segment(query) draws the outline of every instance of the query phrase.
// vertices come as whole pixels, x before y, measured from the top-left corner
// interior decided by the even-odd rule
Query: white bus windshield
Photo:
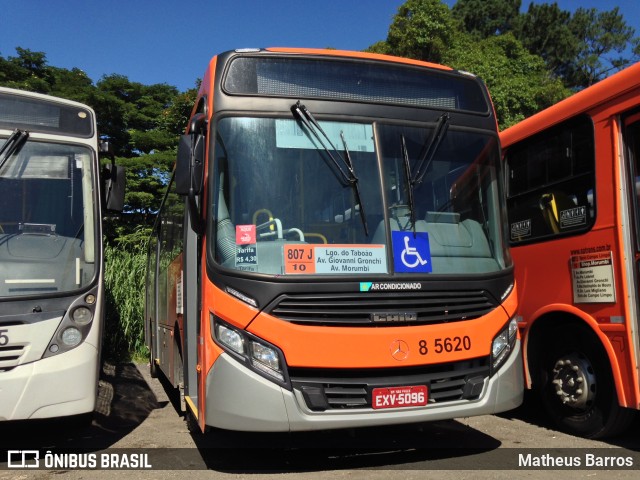
[[[294,119],[227,117],[219,120],[216,131],[213,203],[215,243],[211,245],[217,263],[224,267],[246,272],[282,275],[369,275],[398,273],[449,274],[496,272],[511,265],[503,243],[504,213],[499,206],[502,196],[498,144],[495,136],[486,133],[457,130],[453,125],[442,131],[442,139],[425,162],[421,160],[436,127],[421,127],[370,123],[318,122],[328,138],[323,146],[305,124]],[[354,174],[344,175],[339,169],[350,164]],[[407,165],[412,172],[408,178],[405,171]],[[409,202],[409,187],[414,198]]]
[[[39,141],[30,138],[5,159],[0,170],[0,297],[56,293],[72,291],[85,287],[92,281],[96,272],[96,246],[94,208],[96,197],[94,190],[93,154],[91,149],[83,146]],[[3,137],[0,141],[0,148],[7,139]]]

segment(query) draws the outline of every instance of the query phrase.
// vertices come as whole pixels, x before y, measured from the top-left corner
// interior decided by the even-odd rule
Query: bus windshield
[[[246,272],[280,275],[313,274],[331,274],[335,275],[413,273],[447,274],[496,272],[512,265],[503,244],[504,213],[501,209],[502,190],[497,138],[485,132],[460,130],[453,124],[439,130],[440,138],[436,144],[432,141],[438,125],[421,126],[396,124],[319,121],[320,135],[306,123],[293,118],[224,117],[217,122],[215,135],[212,203],[216,218],[210,248],[217,263],[224,267]]]
[[[93,187],[92,150],[83,146],[39,141],[29,138],[24,144],[12,149],[10,155],[4,158],[0,170],[0,284],[0,297],[52,294],[80,289],[90,284],[96,273],[96,245],[94,207],[97,197]],[[0,142],[0,148],[8,140],[4,137]]]

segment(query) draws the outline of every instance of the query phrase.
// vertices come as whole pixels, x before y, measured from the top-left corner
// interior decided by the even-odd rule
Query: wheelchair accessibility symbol
[[[428,234],[427,232],[416,232],[415,238],[413,232],[393,231],[392,237],[394,256],[394,266],[396,272],[405,273],[409,273],[418,272],[427,273],[432,271]]]

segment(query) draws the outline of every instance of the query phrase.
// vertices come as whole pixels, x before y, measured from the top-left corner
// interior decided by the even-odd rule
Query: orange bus
[[[510,239],[519,293],[519,325],[523,341],[527,385],[537,391],[550,418],[562,428],[578,435],[593,437],[612,435],[624,428],[640,405],[639,374],[638,292],[640,247],[640,64],[636,64],[507,129],[500,134],[505,158]]]
[[[417,422],[492,413],[512,409],[522,402],[524,383],[517,327],[514,275],[506,234],[503,177],[495,116],[486,88],[475,76],[438,65],[379,55],[331,50],[251,49],[226,52],[213,58],[204,74],[187,132],[181,139],[175,170],[150,239],[145,319],[152,374],[162,373],[179,391],[188,419],[203,431],[208,427],[245,431],[301,431]]]

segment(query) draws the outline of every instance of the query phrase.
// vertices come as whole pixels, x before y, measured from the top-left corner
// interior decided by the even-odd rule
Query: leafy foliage
[[[577,8],[574,13],[560,9],[557,3],[530,3],[526,14],[519,13],[521,0],[459,0],[452,8],[453,15],[460,20],[466,32],[476,37],[487,38],[512,32],[532,54],[541,56],[552,73],[561,80],[566,87],[575,90],[587,87],[637,60],[640,55],[640,38],[634,37],[635,30],[627,25],[618,7],[602,12],[595,9]]]
[[[594,9],[577,9],[574,14],[560,9],[557,4],[530,3],[527,13],[520,13],[521,0],[460,0],[450,9],[440,0],[406,0],[394,17],[386,39],[370,46],[367,51],[408,57],[431,62],[441,63],[477,74],[486,82],[492,94],[500,127],[504,128],[553,104],[569,95],[575,90],[586,87],[636,60],[640,54],[640,41],[615,7],[611,12],[598,12]],[[623,56],[629,49],[633,49],[632,55]]]
[[[145,242],[125,246],[121,244],[117,247],[105,246],[105,290],[106,294],[104,347],[107,358],[115,360],[128,359],[132,356],[147,357],[147,351],[144,341],[144,291],[146,260]]]
[[[600,12],[593,8],[589,9],[578,8],[575,12],[570,25],[572,31],[579,43],[579,47],[575,61],[571,66],[567,79],[573,86],[580,87],[589,86],[610,74],[630,64],[631,60],[623,55],[626,48],[633,43],[637,43],[639,39],[634,39],[634,29],[628,26],[619,12],[620,8],[616,7],[610,11]]]
[[[566,97],[569,93],[560,81],[551,77],[540,57],[530,54],[512,34],[489,37],[479,41],[473,41],[466,37],[461,38],[453,49],[448,53],[447,63],[455,68],[476,73],[488,86],[501,128],[506,128],[537,112],[542,108],[549,106]]]
[[[521,0],[458,0],[452,8],[453,16],[462,22],[465,31],[475,37],[486,38],[508,32],[512,29],[512,24],[519,15],[521,4]]]
[[[455,29],[448,7],[439,0],[409,0],[399,8],[389,29],[387,40],[389,51],[398,56],[429,59],[434,62],[440,63],[452,41]]]

